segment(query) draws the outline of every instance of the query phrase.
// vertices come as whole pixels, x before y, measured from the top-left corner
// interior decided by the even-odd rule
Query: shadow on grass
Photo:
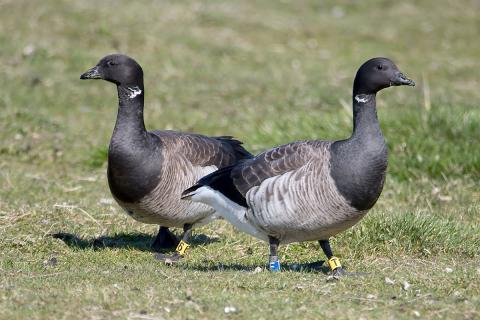
[[[221,271],[234,271],[255,272],[259,266],[244,265],[238,264],[218,264],[214,265],[187,265],[183,266],[184,269],[200,271],[204,272]],[[309,263],[293,263],[289,264],[287,263],[281,264],[282,271],[299,272],[319,272],[324,274],[328,274],[330,270],[329,270],[328,266],[324,265],[324,261],[320,260],[321,261],[317,261]],[[268,266],[261,266],[263,272],[268,269]]]
[[[156,237],[142,233],[121,233],[110,236],[102,236],[95,238],[83,238],[71,233],[59,232],[59,233],[50,234],[53,238],[62,240],[67,245],[70,247],[84,250],[89,249],[99,250],[107,248],[121,248],[134,249],[142,251],[146,251],[155,252],[151,245]],[[193,235],[191,239],[191,245],[205,245],[219,241],[219,238],[211,238],[202,234],[197,235]]]

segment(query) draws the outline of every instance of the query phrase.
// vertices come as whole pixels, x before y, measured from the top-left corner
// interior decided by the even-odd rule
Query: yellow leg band
[[[333,271],[341,266],[339,259],[336,257],[330,257],[332,258],[328,259],[328,264],[332,272]]]
[[[184,256],[187,250],[190,246],[189,244],[182,240],[181,239],[176,249],[176,252],[180,254],[182,256]]]

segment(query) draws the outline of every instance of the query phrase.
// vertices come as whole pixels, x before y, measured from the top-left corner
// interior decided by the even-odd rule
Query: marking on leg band
[[[269,262],[269,265],[270,271],[280,271],[281,267],[280,269],[280,263],[277,259],[277,261],[273,261]]]
[[[338,258],[336,257],[330,257],[332,258],[328,259],[328,264],[331,270],[332,271],[333,271],[338,268],[341,267],[341,264]]]
[[[182,256],[184,256],[187,250],[190,246],[191,245],[182,240],[181,239],[176,249],[177,254],[178,253]]]
[[[280,263],[278,259],[278,256],[270,256],[269,259],[269,267],[270,271],[274,272],[279,271],[280,271]]]

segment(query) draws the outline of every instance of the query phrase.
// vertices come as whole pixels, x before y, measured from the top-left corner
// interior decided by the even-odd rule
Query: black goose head
[[[403,75],[392,61],[386,58],[377,57],[379,58],[374,58],[367,61],[359,68],[355,77],[353,90],[355,95],[360,94],[374,94],[383,89],[392,86],[398,86],[402,85],[415,86],[415,82]]]
[[[119,85],[128,86],[143,86],[143,71],[140,65],[133,59],[125,55],[119,54],[112,54],[106,56],[99,61],[97,65],[84,73],[80,77],[80,79],[102,79]]]

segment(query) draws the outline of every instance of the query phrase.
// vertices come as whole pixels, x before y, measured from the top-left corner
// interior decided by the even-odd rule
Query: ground
[[[225,1],[44,1],[40,2],[22,1],[0,1],[0,286],[0,319],[219,319],[324,318],[347,319],[475,319],[480,317],[480,229],[480,154],[478,144],[480,133],[480,55],[478,1]],[[310,263],[324,259],[316,242],[280,246],[280,259],[285,271],[273,274],[266,271],[268,245],[236,231],[222,220],[195,231],[194,243],[186,260],[170,268],[155,260],[149,246],[158,227],[132,221],[111,199],[106,180],[106,150],[116,116],[116,93],[113,85],[102,81],[79,81],[79,75],[111,52],[124,52],[136,58],[144,68],[146,92],[146,122],[148,129],[176,129],[214,135],[235,135],[253,152],[298,139],[343,139],[351,133],[351,84],[357,68],[371,56],[391,57],[404,73],[418,82],[416,87],[385,89],[378,97],[378,115],[390,150],[387,182],[379,202],[358,225],[334,238],[332,247],[348,270],[369,274],[333,280]]]

